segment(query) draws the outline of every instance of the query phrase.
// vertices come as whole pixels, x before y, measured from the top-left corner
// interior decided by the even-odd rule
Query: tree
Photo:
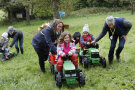
[[[17,10],[17,8],[21,9],[21,8],[25,7],[26,14],[25,17],[26,15],[26,20],[27,22],[25,23],[30,24],[29,8],[31,7],[29,7],[32,1],[33,0],[0,0],[0,8],[1,8],[6,12],[8,13],[8,20],[11,24],[13,20],[14,19],[18,19],[16,18],[16,14],[17,13],[13,12]],[[23,11],[22,13],[24,13]]]
[[[52,5],[53,13],[53,19],[58,19],[59,18],[58,15],[58,8],[59,0],[53,0],[53,7]]]
[[[131,13],[133,16],[134,12],[134,5],[135,1],[134,0],[130,0],[131,6]]]
[[[9,1],[10,0],[0,0],[0,8],[4,10],[4,11],[8,13],[8,22],[11,23],[12,21],[12,12],[11,7],[12,9],[11,4]]]
[[[74,4],[78,1],[76,0],[60,0],[59,3],[59,9],[57,10],[66,12],[66,15],[69,15],[72,10],[73,12],[74,8]],[[68,7],[68,8],[67,9],[67,7]]]
[[[26,24],[29,25],[30,23],[30,14],[29,16],[30,4],[33,2],[30,0],[14,0],[14,3],[18,4],[16,3],[20,4],[21,2],[22,4],[25,8],[26,12]]]
[[[30,25],[30,19],[29,10],[29,6],[26,6],[26,24],[29,25]]]
[[[46,19],[47,17],[47,19],[51,17],[51,19],[53,15],[52,6],[52,0],[32,0],[34,4],[33,7],[33,12],[36,18]]]

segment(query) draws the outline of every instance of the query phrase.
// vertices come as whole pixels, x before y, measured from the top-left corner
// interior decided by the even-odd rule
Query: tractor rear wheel
[[[84,68],[88,68],[88,59],[85,57],[83,60],[83,64]]]
[[[54,73],[54,65],[52,65],[50,66],[51,72],[53,75]]]
[[[79,80],[79,84],[83,86],[84,84],[85,86],[85,75],[81,72],[80,71]]]
[[[54,71],[54,78],[56,82],[56,80],[57,72]]]
[[[57,74],[56,77],[56,84],[60,89],[62,86],[62,76],[59,74]]]
[[[79,63],[82,64],[82,56],[79,56]]]

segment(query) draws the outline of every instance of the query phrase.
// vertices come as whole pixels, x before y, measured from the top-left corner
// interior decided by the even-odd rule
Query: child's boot
[[[8,59],[8,54],[5,54],[5,59],[8,60],[9,58]]]

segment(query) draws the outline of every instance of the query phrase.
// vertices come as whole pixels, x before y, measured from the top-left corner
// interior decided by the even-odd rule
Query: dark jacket
[[[115,28],[114,37],[116,35],[120,36],[125,35],[127,35],[132,26],[132,23],[127,20],[124,20],[126,19],[119,17],[114,18],[115,20]],[[97,38],[95,39],[96,43],[98,41],[105,36],[107,32],[109,33],[109,37],[113,35],[112,34],[109,27],[108,26],[106,22],[105,23],[101,32]]]
[[[54,32],[53,29],[54,31],[54,24],[52,23],[49,24],[51,25],[43,29],[39,32],[33,37],[33,42],[32,42],[35,46],[36,44],[36,48],[41,48],[46,49],[46,47],[48,47],[49,45],[49,47],[52,51],[56,53],[56,46],[52,43],[55,42],[55,39],[56,41],[58,37],[57,36]]]
[[[8,38],[13,38],[13,40],[11,44],[10,45],[11,48],[15,43],[16,41],[22,38],[23,38],[23,33],[21,31],[17,30],[13,30],[13,34],[11,36],[8,31]]]

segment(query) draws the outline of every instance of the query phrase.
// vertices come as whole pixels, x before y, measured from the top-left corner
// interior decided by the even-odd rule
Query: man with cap
[[[99,48],[99,45],[97,43],[95,47],[93,44],[90,43],[94,40],[95,40],[95,39],[92,34],[89,33],[89,25],[87,24],[85,24],[83,28],[83,36],[82,34],[80,41],[81,39],[81,45],[82,49],[86,48],[84,49],[89,48],[90,48],[94,47]]]
[[[19,40],[19,45],[21,52],[22,55],[24,53],[23,48],[23,33],[21,31],[17,30],[12,26],[9,26],[8,29],[8,36],[9,38],[13,38],[13,40],[8,49],[10,50],[11,47],[12,49],[12,47],[15,43],[15,47],[17,51],[16,55],[17,54],[19,53],[18,42]]]
[[[109,64],[112,64],[114,52],[117,40],[119,37],[119,45],[116,51],[116,57],[117,61],[120,61],[120,54],[124,47],[125,42],[126,40],[126,36],[130,30],[132,26],[132,23],[125,19],[121,17],[117,17],[109,16],[106,18],[106,21],[101,32],[97,38],[92,42],[93,44],[97,42],[106,35],[107,31],[109,33],[109,37],[111,41],[111,44],[108,56],[109,62]]]

